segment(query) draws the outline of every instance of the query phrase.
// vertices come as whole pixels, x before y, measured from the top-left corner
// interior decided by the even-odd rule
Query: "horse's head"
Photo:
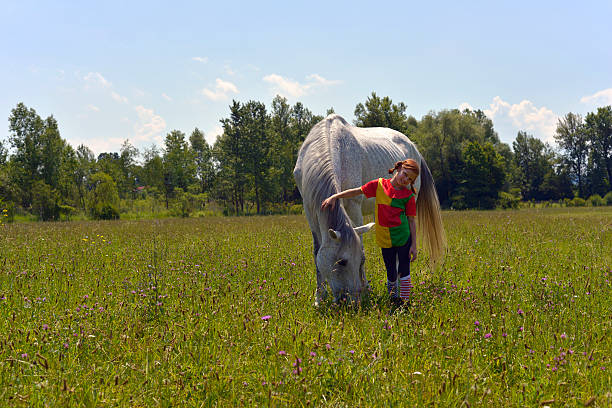
[[[338,230],[329,229],[316,256],[316,264],[323,280],[326,280],[332,292],[335,301],[342,300],[353,301],[358,300],[367,285],[364,268],[365,258],[362,241],[362,234],[373,228],[374,222],[360,227],[355,228],[345,225]]]

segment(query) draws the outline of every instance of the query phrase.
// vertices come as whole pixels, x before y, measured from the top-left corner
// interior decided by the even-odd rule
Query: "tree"
[[[37,215],[38,219],[44,221],[55,220],[59,218],[59,214],[58,197],[56,191],[42,180],[38,180],[34,182],[32,189],[32,207],[33,213]]]
[[[523,131],[519,131],[513,144],[513,148],[515,155],[515,161],[519,171],[519,185],[523,198],[529,200],[540,200],[545,199],[542,195],[541,187],[545,177],[549,173],[554,173],[553,166],[554,153],[549,145]]]
[[[185,192],[188,186],[195,180],[195,163],[193,159],[193,154],[185,138],[185,134],[177,130],[173,130],[165,137],[165,146],[163,158],[163,172],[164,188],[166,200],[166,208],[168,208],[169,202],[169,198],[173,197],[174,188],[180,188]]]
[[[154,144],[149,148],[145,148],[143,154],[143,165],[141,171],[141,179],[143,183],[147,188],[156,190],[160,193],[165,190],[164,179],[164,167],[163,160],[158,149]]]
[[[295,182],[293,176],[293,168],[295,164],[298,146],[297,143],[297,134],[298,130],[292,127],[292,108],[287,102],[286,98],[276,96],[272,102],[272,108],[269,126],[270,147],[269,154],[269,160],[272,167],[272,177],[277,181],[280,192],[280,200],[286,202],[290,200],[289,194],[293,192],[295,186]]]
[[[602,164],[606,171],[607,181],[606,183],[609,189],[612,182],[612,105],[607,105],[609,106],[597,108],[597,113],[588,113],[585,120],[586,124],[586,131],[590,141],[594,155],[593,162]]]
[[[467,144],[464,150],[463,156],[464,160],[463,179],[459,190],[462,204],[470,208],[478,208],[491,209],[495,207],[501,190],[504,184],[505,176],[502,157],[496,152],[491,142],[485,142],[482,146],[479,142],[475,141]]]
[[[476,143],[482,146],[490,144],[496,153],[500,154],[500,165],[504,173],[508,172],[509,167],[507,162],[512,155],[508,146],[500,143],[496,133],[493,129],[492,122],[479,111],[474,112],[469,110],[460,111],[456,109],[437,112],[431,112],[423,117],[412,137],[428,164],[436,183],[436,187],[442,206],[466,207],[466,203],[461,203],[465,194],[461,187],[468,176],[465,172],[471,167],[466,167],[464,154],[468,151],[467,146],[471,143]],[[471,202],[470,206],[478,203]]]
[[[91,176],[90,182],[89,203],[90,213],[94,219],[119,219],[119,197],[116,185],[112,178],[107,173],[99,172]]]
[[[139,182],[137,173],[139,152],[138,149],[131,144],[127,138],[123,143],[120,149],[119,160],[119,166],[121,173],[121,178],[116,181],[118,184],[120,196],[124,198],[128,197],[128,194],[134,191]]]
[[[245,170],[253,189],[257,214],[261,213],[263,198],[263,193],[269,189],[269,179],[267,173],[269,166],[269,141],[267,129],[269,120],[265,106],[262,102],[248,101],[240,110],[241,119],[239,126],[241,135],[245,139],[243,143],[248,148],[242,151],[246,155],[241,159],[245,160]]]
[[[367,98],[365,104],[359,103],[356,107],[354,112],[355,118],[354,125],[361,127],[385,127],[393,129],[410,136],[412,130],[409,124],[409,119],[406,115],[406,105],[402,102],[395,105],[389,97],[379,98],[374,91],[371,96]]]
[[[582,117],[578,114],[569,113],[563,118],[559,119],[556,131],[555,138],[560,147],[565,153],[564,158],[565,164],[569,170],[569,174],[577,180],[579,196],[585,198],[584,182],[584,178],[589,150],[588,137],[583,122]]]
[[[214,168],[212,158],[212,149],[205,139],[204,133],[197,128],[195,128],[190,137],[190,141],[191,149],[193,153],[195,161],[195,173],[200,185],[199,192],[203,193],[211,189],[214,178]]]
[[[4,145],[2,140],[0,140],[0,169],[6,164],[8,152]]]
[[[10,157],[14,164],[11,169],[13,170],[11,177],[20,190],[21,202],[22,206],[27,208],[31,205],[32,199],[32,188],[35,181],[41,178],[40,170],[42,162],[40,145],[45,126],[43,121],[34,109],[26,107],[23,103],[19,103],[11,112],[9,119],[10,128],[9,142],[15,153]]]
[[[44,121],[44,126],[40,141],[40,159],[42,180],[54,189],[58,188],[60,181],[60,170],[66,145],[65,141],[60,136],[57,121],[51,116]]]

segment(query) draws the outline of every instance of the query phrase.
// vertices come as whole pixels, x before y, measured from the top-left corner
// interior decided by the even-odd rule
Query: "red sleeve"
[[[406,206],[406,216],[411,217],[415,217],[416,215],[416,204],[415,195],[413,195],[407,203]]]
[[[363,193],[367,198],[371,198],[376,196],[376,192],[378,185],[378,181],[377,179],[369,182],[362,186],[361,185],[361,190]]]

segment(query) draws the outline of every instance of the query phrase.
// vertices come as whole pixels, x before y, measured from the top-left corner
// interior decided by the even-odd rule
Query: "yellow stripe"
[[[390,248],[392,245],[389,228],[385,227],[381,227],[381,226],[377,224],[376,227],[376,236],[377,244],[382,248]]]
[[[382,183],[383,178],[379,178],[378,183],[376,194],[376,204],[392,205],[391,204],[392,199],[385,193]]]
[[[382,183],[383,178],[379,178],[378,183],[376,194],[375,211],[376,235],[376,240],[379,247],[384,248],[390,248],[392,243],[390,233],[389,227],[382,227],[379,222],[378,215],[378,204],[391,205],[391,199],[385,192]]]

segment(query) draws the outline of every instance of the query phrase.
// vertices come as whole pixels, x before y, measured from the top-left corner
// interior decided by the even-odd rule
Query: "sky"
[[[286,97],[290,104],[300,101],[315,114],[324,115],[329,107],[352,123],[356,104],[363,103],[372,92],[406,104],[406,113],[420,120],[426,113],[455,108],[481,109],[492,120],[501,140],[511,145],[519,129],[552,144],[557,121],[569,112],[584,115],[612,102],[612,1],[439,1],[435,2],[307,1],[200,1],[196,2],[138,1],[73,2],[61,1],[0,0],[0,116],[7,117],[0,141],[9,137],[8,116],[20,101],[44,118],[53,114],[59,124],[61,136],[74,147],[84,144],[97,153],[118,151],[126,139],[140,149],[162,144],[166,134],[176,129],[189,135],[197,126],[211,145],[222,132],[220,120],[228,117],[231,100],[264,102],[268,108],[276,94]]]

